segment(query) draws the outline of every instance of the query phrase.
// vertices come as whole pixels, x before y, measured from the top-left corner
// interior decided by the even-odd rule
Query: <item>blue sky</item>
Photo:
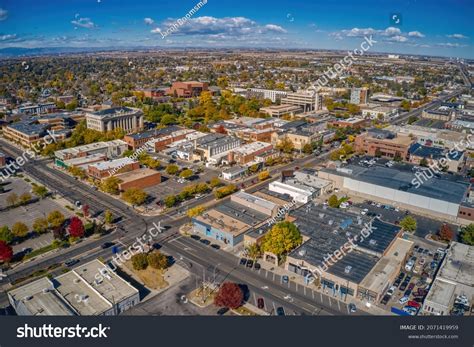
[[[209,0],[175,31],[165,34],[178,18],[184,17],[200,0],[167,1],[152,0],[0,0],[0,47],[113,47],[146,46],[179,47],[192,46],[215,47],[255,47],[333,49],[347,50],[357,48],[365,35],[372,35],[377,42],[373,48],[373,52],[385,52],[419,54],[474,58],[473,42],[474,32],[472,22],[474,0],[404,0],[400,1],[384,0],[323,0],[275,0],[271,1],[263,0]]]

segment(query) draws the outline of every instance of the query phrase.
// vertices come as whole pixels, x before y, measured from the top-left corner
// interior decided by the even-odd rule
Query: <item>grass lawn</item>
[[[144,270],[136,270],[133,268],[132,261],[126,261],[125,266],[139,278],[143,283],[147,287],[151,289],[156,289],[154,290],[162,289],[168,286],[168,282],[164,280],[164,274],[167,270],[161,270],[155,269],[149,266]]]
[[[243,306],[240,307],[236,309],[233,309],[233,311],[240,315],[245,316],[257,316],[257,314],[249,309]]]

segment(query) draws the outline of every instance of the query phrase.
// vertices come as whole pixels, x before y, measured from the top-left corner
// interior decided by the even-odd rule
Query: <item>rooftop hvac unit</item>
[[[34,297],[30,296],[27,296],[23,299],[26,301],[28,301],[32,299]]]
[[[344,271],[347,275],[348,274],[351,272],[352,268],[353,267],[349,265],[345,267]]]
[[[49,288],[45,288],[41,291],[45,294],[49,292]]]
[[[377,243],[377,241],[373,239],[372,238],[369,242],[370,245],[375,246]]]
[[[334,221],[332,219],[328,221],[328,225],[333,225]]]
[[[325,214],[323,213],[319,213],[319,218],[322,218],[320,219],[324,218]]]
[[[306,255],[306,250],[303,249],[299,251],[298,254],[303,257],[304,256]]]
[[[74,279],[74,281],[73,282],[77,284],[78,283],[80,283],[80,279]]]

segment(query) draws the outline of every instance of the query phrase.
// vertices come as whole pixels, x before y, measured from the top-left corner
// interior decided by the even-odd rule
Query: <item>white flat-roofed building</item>
[[[287,96],[287,92],[285,91],[277,90],[273,90],[257,88],[249,88],[248,91],[247,96],[252,96],[261,95],[261,97],[265,99],[270,99],[274,104],[277,100]]]
[[[117,157],[121,157],[128,148],[128,144],[122,140],[112,140],[114,141],[102,142],[98,142],[57,151],[54,152],[55,158],[61,160],[67,160],[80,157],[84,157],[90,155],[98,153],[104,154],[110,159]]]
[[[288,93],[287,96],[281,99],[281,104],[293,105],[300,106],[303,110],[303,112],[308,112],[313,111],[322,110],[323,100],[322,95],[314,91],[299,91],[294,93]]]
[[[290,196],[297,202],[304,203],[308,203],[313,197],[316,192],[314,188],[300,184],[287,182],[274,181],[269,184],[269,190],[275,192],[282,194],[286,194]]]
[[[450,315],[456,298],[464,296],[467,300],[467,306],[472,305],[474,298],[474,247],[456,242],[452,242],[441,264],[436,277],[426,297],[422,307],[423,314],[430,315]]]
[[[105,315],[117,315],[138,304],[140,300],[139,291],[115,273],[110,270],[106,273],[100,270],[106,268],[104,264],[98,260],[94,260],[52,279],[45,277],[12,290],[8,292],[8,299],[18,315],[24,316],[29,315],[67,316],[74,315],[88,316]]]

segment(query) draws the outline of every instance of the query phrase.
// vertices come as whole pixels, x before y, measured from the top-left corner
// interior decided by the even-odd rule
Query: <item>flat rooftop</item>
[[[115,177],[119,178],[122,182],[123,183],[129,182],[148,177],[153,175],[160,174],[158,171],[148,168],[141,168],[139,169],[115,175]]]
[[[117,146],[127,146],[126,142],[122,140],[112,140],[114,141],[102,142],[98,142],[80,146],[78,146],[61,150],[55,152],[55,157],[61,157],[68,154],[73,155],[78,155],[82,153],[87,152],[103,149],[110,147]]]
[[[119,116],[124,115],[128,115],[141,112],[141,110],[135,108],[125,107],[112,107],[114,108],[110,108],[102,110],[92,113],[93,115],[98,116],[102,118]]]
[[[345,256],[329,268],[328,272],[359,284],[372,269],[390,244],[394,241],[400,231],[400,227],[383,222],[378,219],[373,219],[350,212],[332,208],[313,203],[309,203],[289,212],[290,217],[298,227],[302,234],[310,239],[290,253],[291,257],[304,260],[315,266],[322,266],[325,256],[333,254],[335,250],[339,250],[347,243],[357,235],[360,239],[362,229],[367,229],[367,224],[372,227],[370,235],[362,241],[353,241],[357,246],[355,250]]]
[[[131,138],[135,140],[152,138],[153,137],[159,137],[171,134],[172,133],[179,130],[182,130],[182,128],[177,126],[172,125],[164,128],[149,130],[149,131],[126,135],[126,137]]]
[[[376,185],[406,192],[452,203],[460,204],[463,200],[469,188],[469,183],[460,180],[452,175],[445,175],[441,174],[426,181],[417,188],[412,184],[412,180],[416,179],[414,166],[405,164],[395,165],[391,168],[377,164],[370,167],[365,167],[353,164],[349,164],[340,169],[333,169],[325,168],[320,170],[326,172]]]
[[[138,161],[132,159],[129,157],[123,157],[125,158],[121,158],[109,161],[106,161],[95,163],[88,166],[91,167],[95,168],[100,171],[109,170],[119,167],[122,167],[126,165],[132,164],[137,162]]]
[[[438,277],[468,286],[474,289],[474,247],[463,244],[457,242],[453,242],[448,251],[446,258],[443,262],[438,273]]]
[[[276,204],[270,201],[266,200],[262,198],[242,191],[238,191],[238,192],[231,196],[231,200],[235,197],[243,200],[247,202],[255,205],[260,206],[268,210],[273,210],[276,206],[277,208]]]

